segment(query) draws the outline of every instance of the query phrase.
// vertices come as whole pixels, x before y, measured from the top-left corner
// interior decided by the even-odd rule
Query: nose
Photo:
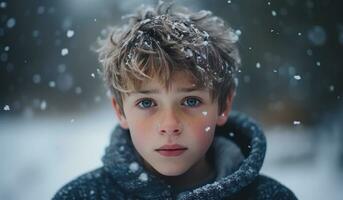
[[[161,116],[160,122],[158,125],[158,132],[163,135],[165,134],[172,135],[177,135],[181,134],[182,130],[182,125],[177,115],[174,111],[170,110],[172,111],[166,111],[163,116]]]

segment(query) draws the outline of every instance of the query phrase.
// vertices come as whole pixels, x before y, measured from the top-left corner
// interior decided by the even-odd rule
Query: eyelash
[[[148,98],[144,98],[137,101],[139,102],[136,103],[136,107],[137,106],[141,109],[148,109],[154,106],[156,106],[156,103],[152,100],[154,99]],[[190,99],[195,99],[196,101],[196,105],[192,106],[188,106],[186,107],[194,108],[198,107],[202,103],[201,99],[197,97],[189,96],[190,97],[185,97],[182,102],[183,102],[182,104],[184,105],[184,101],[185,102]],[[146,100],[150,100],[152,104],[154,104],[153,106],[147,107],[143,107],[142,104],[143,101],[148,101]]]
[[[142,106],[141,105],[142,102],[144,101],[151,100],[149,101],[153,102],[153,100],[149,98],[142,98],[144,99],[140,99],[137,103],[136,105],[141,109],[149,109]]]

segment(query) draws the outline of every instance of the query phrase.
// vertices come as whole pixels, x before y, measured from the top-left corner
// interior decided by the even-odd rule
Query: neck
[[[189,188],[197,185],[204,182],[209,179],[214,177],[215,176],[215,172],[213,168],[208,162],[205,157],[202,159],[196,164],[189,169],[189,170],[182,174],[177,176],[168,176],[162,175],[159,173],[143,160],[143,162],[147,167],[149,169],[157,176],[164,180],[165,181],[170,185],[171,185],[176,189]]]
[[[200,183],[202,183],[211,178],[215,175],[215,173],[213,169],[209,163],[207,162],[205,158],[203,158],[203,159],[199,161],[200,162],[196,164],[183,174],[178,176],[163,176],[163,179],[168,183],[176,188],[186,188],[195,186]]]
[[[159,177],[165,181],[170,185],[177,189],[182,188],[187,188],[195,186],[200,183],[202,183],[209,179],[214,177],[216,175],[213,166],[211,166],[206,158],[209,155],[204,156],[199,162],[192,166],[189,170],[182,174],[177,176],[166,176],[161,174],[157,171],[148,163],[135,151],[135,153],[137,156],[141,161],[146,168],[158,177]]]

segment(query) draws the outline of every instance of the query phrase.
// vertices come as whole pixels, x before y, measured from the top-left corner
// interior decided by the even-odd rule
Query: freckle
[[[210,130],[210,126],[207,126],[205,129],[206,133],[207,132]]]
[[[203,111],[202,114],[205,116],[208,114],[207,111]]]

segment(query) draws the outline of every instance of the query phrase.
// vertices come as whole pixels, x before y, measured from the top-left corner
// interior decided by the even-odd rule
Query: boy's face
[[[216,125],[222,125],[226,122],[227,116],[231,108],[232,98],[230,95],[227,99],[227,109],[222,113],[218,113],[218,100],[212,101],[209,90],[205,88],[196,88],[194,83],[190,77],[184,72],[175,72],[172,78],[171,85],[168,91],[158,80],[155,79],[144,82],[139,90],[125,95],[123,102],[123,108],[125,116],[120,113],[118,104],[113,99],[113,104],[121,126],[129,129],[134,147],[150,169],[151,167],[162,175],[171,176],[176,176],[181,175],[193,167],[204,166],[205,159],[205,155],[213,140]],[[165,145],[176,145],[180,147],[162,147]]]

